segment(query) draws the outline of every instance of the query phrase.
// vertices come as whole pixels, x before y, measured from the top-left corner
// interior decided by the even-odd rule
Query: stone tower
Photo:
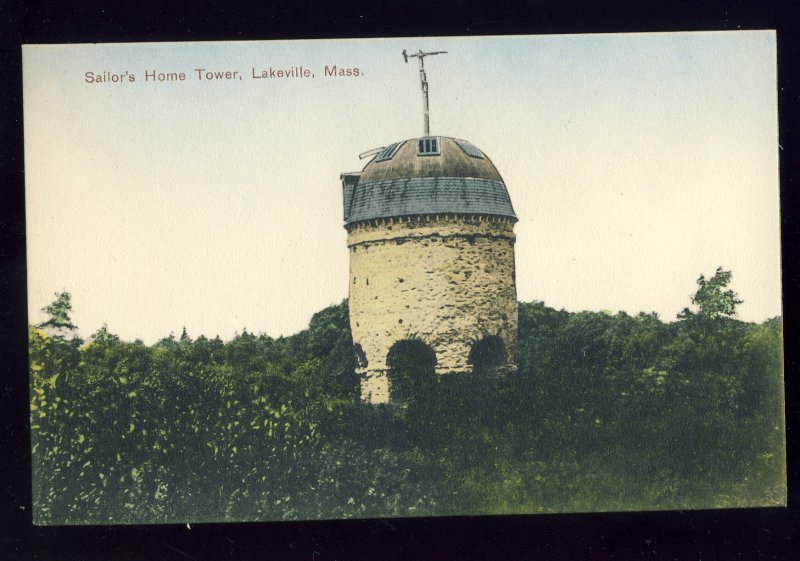
[[[392,392],[386,359],[395,343],[408,340],[423,342],[435,353],[436,374],[472,372],[476,346],[488,344],[505,358],[505,369],[513,368],[516,356],[517,322],[513,225],[517,220],[504,182],[488,156],[467,141],[438,136],[429,136],[393,143],[378,152],[360,173],[342,174],[345,225],[350,256],[349,303],[350,322],[361,381],[362,400],[379,404],[390,400]]]

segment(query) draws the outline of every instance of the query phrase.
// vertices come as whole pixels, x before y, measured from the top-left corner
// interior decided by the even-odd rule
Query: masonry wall
[[[392,344],[404,339],[418,339],[429,345],[436,352],[437,374],[472,371],[467,359],[473,344],[487,336],[498,335],[504,341],[507,364],[515,364],[517,328],[513,221],[503,217],[439,215],[373,221],[349,226],[350,265],[349,309],[353,340],[363,360],[357,371],[361,376],[362,399],[375,403],[387,402],[390,396],[386,359]]]

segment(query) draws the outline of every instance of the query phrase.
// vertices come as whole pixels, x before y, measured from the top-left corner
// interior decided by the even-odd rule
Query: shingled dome
[[[385,147],[366,165],[362,172],[342,175],[344,194],[344,220],[347,225],[367,220],[425,214],[464,214],[501,216],[516,219],[506,187],[500,175],[488,157],[469,142],[453,138],[432,136],[402,141]]]

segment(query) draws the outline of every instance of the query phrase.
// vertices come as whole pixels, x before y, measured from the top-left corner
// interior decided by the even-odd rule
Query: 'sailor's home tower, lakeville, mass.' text
[[[517,338],[517,313],[513,227],[517,220],[504,181],[487,155],[466,140],[429,134],[428,89],[423,58],[437,53],[411,53],[403,56],[419,60],[424,106],[424,137],[396,142],[366,154],[373,156],[361,172],[342,174],[344,218],[350,255],[349,314],[363,401],[382,404],[393,398],[388,360],[395,346],[410,341],[427,346],[435,358],[436,374],[471,373],[483,352],[504,358],[498,370],[514,369]]]

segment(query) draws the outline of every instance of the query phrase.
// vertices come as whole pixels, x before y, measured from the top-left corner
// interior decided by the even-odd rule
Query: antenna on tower
[[[404,48],[402,53],[405,61],[407,64],[409,58],[418,58],[421,83],[423,97],[424,119],[424,136],[430,136],[429,113],[428,84],[424,66],[424,57],[433,55],[446,54],[446,51],[426,52],[420,50],[416,53],[408,54]]]

